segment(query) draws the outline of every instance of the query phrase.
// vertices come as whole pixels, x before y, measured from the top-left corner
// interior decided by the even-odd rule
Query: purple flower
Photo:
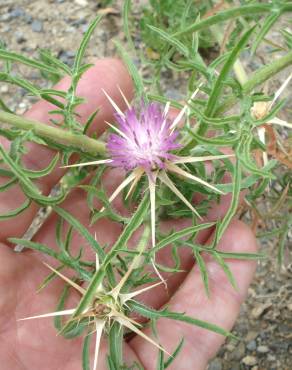
[[[194,157],[189,156],[185,157],[181,157],[174,154],[173,151],[181,147],[181,144],[177,142],[179,133],[175,130],[181,120],[188,110],[188,105],[195,96],[199,90],[199,88],[193,93],[188,102],[178,114],[176,118],[171,123],[167,117],[170,103],[167,103],[163,112],[163,114],[158,104],[154,103],[146,105],[142,102],[139,113],[129,103],[122,92],[120,91],[129,109],[124,114],[108,94],[104,91],[106,96],[116,111],[115,117],[119,127],[117,127],[107,122],[110,127],[116,132],[109,135],[107,146],[109,158],[95,161],[72,165],[67,167],[83,166],[105,164],[121,168],[130,173],[128,175],[109,197],[109,202],[111,202],[129,185],[130,185],[127,197],[135,187],[143,175],[146,174],[148,178],[148,186],[150,194],[152,242],[153,247],[155,244],[155,196],[157,181],[159,181],[165,185],[200,218],[200,216],[194,207],[179,190],[168,176],[167,171],[186,179],[199,183],[207,188],[220,194],[224,193],[204,180],[188,172],[179,166],[184,164],[225,158],[231,155],[225,155]]]
[[[161,112],[159,105],[151,102],[148,106],[142,104],[139,114],[134,108],[130,108],[121,116],[118,112],[115,117],[119,125],[119,131],[109,136],[107,147],[109,153],[112,160],[112,165],[116,167],[123,167],[126,171],[141,167],[147,172],[165,168],[165,161],[176,158],[172,151],[182,146],[175,141],[178,137],[178,132],[170,129],[170,124],[165,114]]]

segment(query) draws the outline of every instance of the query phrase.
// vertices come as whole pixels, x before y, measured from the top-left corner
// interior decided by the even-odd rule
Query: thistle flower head
[[[172,131],[170,127],[170,123],[162,112],[158,104],[152,103],[146,106],[142,104],[139,114],[133,106],[127,110],[123,115],[116,113],[116,120],[119,126],[119,130],[118,134],[111,134],[108,141],[107,148],[112,160],[112,166],[121,167],[128,171],[141,166],[147,172],[158,169],[163,169],[165,166],[165,161],[176,157],[170,152],[181,147],[176,141],[178,135],[178,131]]]
[[[167,171],[188,180],[194,181],[219,194],[224,194],[221,190],[210,184],[206,181],[184,170],[179,166],[185,164],[226,158],[232,155],[211,155],[195,157],[174,155],[173,151],[183,146],[177,142],[179,134],[176,128],[183,117],[188,111],[188,105],[200,90],[201,83],[191,96],[187,103],[177,115],[171,123],[167,117],[170,106],[170,102],[166,103],[163,113],[158,104],[152,103],[145,105],[143,102],[139,111],[128,102],[122,91],[120,91],[129,110],[124,113],[104,90],[106,96],[116,112],[115,115],[118,127],[106,122],[116,132],[109,136],[107,147],[110,158],[89,162],[67,166],[65,167],[78,167],[91,165],[106,164],[124,169],[131,172],[109,197],[109,202],[111,202],[130,184],[130,188],[126,196],[126,199],[145,173],[148,178],[150,196],[151,212],[152,246],[155,246],[155,188],[158,180],[169,188],[196,216],[200,218],[199,214],[190,202],[179,190],[168,176]],[[160,278],[159,272],[156,271]]]

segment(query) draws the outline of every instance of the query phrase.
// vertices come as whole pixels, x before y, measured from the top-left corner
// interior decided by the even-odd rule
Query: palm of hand
[[[38,295],[36,291],[41,282],[49,274],[47,269],[41,262],[45,258],[38,253],[31,252],[15,255],[4,243],[0,249],[1,268],[0,273],[0,359],[5,369],[14,370],[58,370],[76,370],[81,368],[81,339],[67,340],[57,335],[51,319],[46,319],[23,322],[17,319],[54,311],[63,286],[63,282],[57,280]],[[158,308],[168,302],[172,309],[200,319],[212,322],[227,329],[231,328],[238,313],[240,304],[245,295],[254,271],[254,263],[245,261],[230,261],[229,265],[238,283],[239,292],[235,292],[218,266],[207,258],[211,289],[211,299],[206,297],[200,275],[189,250],[183,250],[181,254],[182,268],[187,271],[168,278],[169,297],[163,287],[157,287],[140,298],[150,306]],[[173,351],[181,338],[185,336],[185,345],[178,359],[174,362],[173,369],[204,369],[208,361],[216,352],[224,339],[218,335],[196,327],[191,327],[185,324],[169,323],[169,320],[162,319],[157,323],[160,342],[169,352]],[[80,114],[85,117],[99,105],[104,107],[95,123],[95,130],[102,131],[104,119],[109,121],[112,111],[99,89],[92,90],[93,86],[103,87],[119,102],[119,96],[115,93],[117,84],[130,96],[131,82],[123,66],[116,60],[105,60],[97,63],[82,79],[79,88],[79,95],[87,97],[87,102],[80,107]],[[103,242],[114,242],[120,231],[119,226],[107,220],[100,220],[94,227],[88,227],[89,215],[83,191],[77,190],[72,193],[62,206],[68,210],[86,226],[92,234],[97,233],[97,238]],[[222,238],[219,248],[226,251],[236,251],[255,252],[256,244],[253,235],[245,225],[238,221],[233,221]],[[125,357],[129,364],[139,360],[147,370],[156,369],[157,349],[140,338],[136,337],[125,345]],[[31,221],[37,208],[32,206],[11,223],[3,222],[0,237],[3,244],[9,236],[21,236]],[[48,148],[32,146],[26,163],[35,168],[44,167],[53,154]],[[54,235],[56,217],[52,216],[41,229],[34,239],[56,249]],[[1,213],[18,206],[22,196],[20,188],[11,188],[9,195],[0,193],[0,203]],[[27,113],[32,118],[48,121],[47,113],[51,108],[48,104],[38,103]],[[213,220],[222,216],[228,207],[228,196],[220,204],[213,207],[206,219]],[[48,193],[51,186],[59,179],[63,172],[59,170],[39,184],[44,193]],[[121,175],[114,171],[104,179],[106,186],[111,190],[120,180]],[[158,263],[171,264],[168,251],[164,249],[157,257]],[[205,230],[198,235],[199,243],[207,242],[212,236],[212,230]],[[106,343],[101,346],[99,369],[105,369]],[[168,222],[162,226],[166,229],[174,226],[179,228],[188,221],[182,220],[176,223]],[[81,241],[79,235],[74,235],[73,242],[77,248]],[[72,307],[76,307],[78,297],[72,296]],[[60,87],[64,89],[69,81],[62,81]],[[149,329],[144,331],[151,336]]]

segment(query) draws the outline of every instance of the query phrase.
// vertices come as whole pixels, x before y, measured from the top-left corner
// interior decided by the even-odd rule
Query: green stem
[[[58,128],[50,126],[40,122],[22,117],[0,110],[0,123],[6,124],[25,131],[31,130],[33,132],[38,136],[44,139],[48,139],[53,142],[59,144],[67,145],[75,148],[81,151],[94,155],[100,155],[105,154],[106,150],[105,143],[101,141],[93,139],[85,135],[72,133],[63,129]]]
[[[292,64],[292,50],[284,56],[265,66],[261,68],[255,72],[253,74],[242,86],[243,94],[247,94],[251,92],[255,87],[261,84],[273,76],[281,71],[288,66]],[[218,116],[223,113],[227,111],[235,105],[238,101],[236,97],[232,96],[232,97],[226,99],[220,107],[218,107],[214,114],[214,117]],[[196,144],[196,139],[189,142],[183,149],[184,153],[186,153],[193,148]],[[204,131],[207,130],[207,126],[204,126],[203,131],[199,134],[204,136]]]
[[[264,82],[278,73],[288,66],[292,64],[292,50],[284,56],[265,66],[254,72],[252,76],[243,84],[242,89],[243,94],[247,94],[251,92],[256,86],[260,85]],[[226,99],[224,103],[218,108],[215,114],[217,116],[225,112],[237,103],[237,97],[231,97]]]
[[[242,6],[235,8],[222,11],[215,15],[202,20],[198,22],[193,24],[186,28],[172,35],[173,37],[177,37],[183,35],[187,33],[192,33],[209,27],[220,22],[226,21],[230,19],[236,18],[242,16],[246,16],[258,14],[262,14],[265,12],[271,12],[277,7],[273,4],[257,4],[253,5],[248,5]],[[292,11],[292,2],[288,2],[288,3],[281,6],[279,10],[281,12]]]

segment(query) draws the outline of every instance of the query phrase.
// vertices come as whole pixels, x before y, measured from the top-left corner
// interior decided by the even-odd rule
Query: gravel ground
[[[241,314],[233,330],[233,332],[243,340],[237,343],[228,343],[223,346],[216,357],[209,365],[209,370],[239,370],[243,369],[262,370],[286,370],[291,369],[292,343],[292,327],[291,323],[292,303],[292,276],[291,258],[282,269],[278,268],[276,261],[277,245],[272,239],[261,243],[261,248],[270,258],[259,263],[256,277],[249,291],[248,299],[242,307]],[[66,63],[72,63],[76,46],[80,40],[89,23],[100,9],[96,0],[13,0],[0,0],[0,38],[6,42],[10,50],[22,52],[30,56],[36,55],[38,48],[49,48]],[[121,25],[120,7],[115,5],[113,10],[109,10],[101,26],[96,31],[87,54],[89,62],[92,58],[115,55],[114,45],[111,41],[113,37],[118,37],[123,43],[124,39],[120,33]],[[30,106],[34,99],[24,97],[24,91],[0,84],[0,95],[17,113],[21,114]],[[42,83],[35,72],[20,67],[21,72],[38,84]],[[248,65],[248,69],[256,69],[263,61],[268,63],[262,53],[253,64]],[[167,93],[173,97],[178,97],[178,82],[172,80],[172,87]],[[284,72],[275,82],[275,86],[279,86],[281,80],[286,77]]]

